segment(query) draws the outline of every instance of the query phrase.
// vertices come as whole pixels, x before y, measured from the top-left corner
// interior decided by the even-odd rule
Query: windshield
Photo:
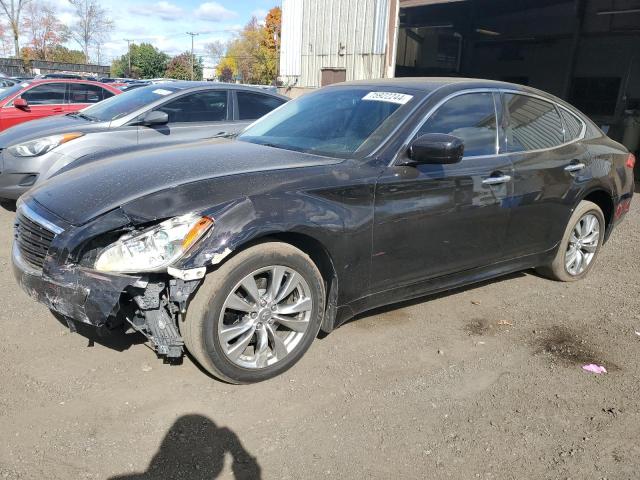
[[[16,94],[22,90],[25,86],[28,86],[28,83],[23,82],[23,83],[16,84],[10,87],[3,90],[0,90],[0,101],[10,97]]]
[[[278,108],[249,127],[237,138],[242,141],[267,145],[278,148],[341,158],[362,158],[374,151],[378,146],[405,116],[405,112],[416,102],[413,93],[390,91],[377,87],[339,88],[328,89],[305,95]]]
[[[146,87],[139,88],[110,98],[86,108],[81,111],[83,115],[95,121],[112,121],[132,113],[140,108],[179,90],[178,88],[164,86],[160,87],[154,85]]]

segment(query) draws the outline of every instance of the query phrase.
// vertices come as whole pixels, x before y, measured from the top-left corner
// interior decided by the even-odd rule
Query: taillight
[[[627,159],[626,163],[626,167],[632,169],[634,168],[636,160],[636,158],[634,154],[630,153]]]

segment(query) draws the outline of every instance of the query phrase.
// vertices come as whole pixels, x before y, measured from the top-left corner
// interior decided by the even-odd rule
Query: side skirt
[[[490,265],[430,279],[406,286],[399,287],[369,295],[343,306],[339,306],[334,327],[337,327],[358,314],[375,308],[401,302],[458,288],[535,267],[547,263],[553,259],[555,249],[548,252],[523,257]]]

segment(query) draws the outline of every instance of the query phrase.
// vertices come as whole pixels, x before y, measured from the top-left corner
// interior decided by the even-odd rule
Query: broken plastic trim
[[[202,267],[190,269],[180,269],[173,267],[167,267],[167,273],[172,276],[179,279],[186,281],[195,280],[204,278],[206,271],[206,267]]]

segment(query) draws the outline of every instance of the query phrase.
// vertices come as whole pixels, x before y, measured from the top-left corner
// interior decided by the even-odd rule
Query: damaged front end
[[[36,300],[67,319],[70,328],[74,329],[74,321],[109,329],[130,326],[147,337],[159,354],[171,358],[182,357],[184,344],[178,328],[180,317],[185,314],[188,301],[199,285],[206,272],[206,267],[183,269],[170,267],[177,259],[185,257],[192,247],[211,231],[213,220],[208,217],[184,216],[158,223],[134,221],[120,209],[103,216],[100,221],[80,227],[73,226],[52,214],[35,202],[19,205],[15,223],[15,236],[12,255],[14,276],[24,291]]]

